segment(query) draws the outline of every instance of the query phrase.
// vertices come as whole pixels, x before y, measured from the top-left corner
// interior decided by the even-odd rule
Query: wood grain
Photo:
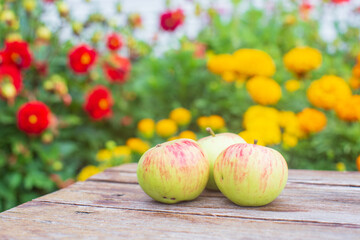
[[[165,214],[155,211],[141,211],[72,205],[36,202],[32,202],[6,212],[0,215],[0,222],[1,228],[0,238],[11,236],[18,239],[28,239],[32,238],[41,239],[65,238],[96,239],[112,239],[116,238],[131,239],[243,239],[318,239],[356,239],[353,234],[360,234],[360,229],[346,229],[339,226],[326,226],[303,223],[273,222],[258,220],[237,219],[212,216],[205,216],[169,213]]]
[[[0,239],[112,239],[116,238],[125,239],[257,239],[359,239],[360,233],[360,174],[353,172],[346,173],[323,171],[290,170],[288,183],[282,194],[272,203],[263,207],[240,207],[230,202],[220,192],[204,191],[197,200],[171,205],[162,204],[153,200],[142,191],[136,180],[136,164],[130,164],[109,169],[95,176],[84,182],[78,182],[64,189],[44,196],[0,214]]]

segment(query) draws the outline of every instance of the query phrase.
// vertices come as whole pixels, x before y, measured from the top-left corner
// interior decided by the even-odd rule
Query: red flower
[[[32,59],[32,55],[29,49],[28,44],[27,42],[23,41],[14,41],[10,42],[5,42],[5,47],[1,55],[1,59],[2,59],[1,63],[4,64],[11,64],[16,66],[19,68],[26,68],[30,66]]]
[[[48,107],[43,103],[39,101],[33,101],[24,104],[20,107],[17,113],[17,124],[19,129],[24,132],[28,134],[32,134],[36,135],[41,134],[44,130],[48,128],[50,121],[51,113]]]
[[[162,14],[160,18],[160,25],[163,30],[168,31],[172,31],[176,30],[179,26],[183,24],[184,20],[185,17],[183,11],[180,9],[178,9],[174,11],[168,11]]]
[[[350,2],[350,0],[331,0],[331,2],[335,4],[339,4],[347,2]]]
[[[303,0],[299,10],[300,10],[301,17],[305,20],[307,20],[309,17],[310,12],[313,8],[313,4],[312,6],[308,1],[309,0]]]
[[[107,39],[107,45],[108,49],[114,51],[118,50],[122,47],[123,43],[121,37],[118,35],[114,33],[110,35],[109,35]]]
[[[104,73],[109,81],[112,82],[124,83],[128,78],[130,74],[131,68],[131,62],[126,58],[122,57],[118,55],[111,55],[105,63],[104,62],[103,69]]]
[[[102,118],[106,118],[111,117],[112,113],[113,100],[111,94],[111,92],[105,87],[100,85],[95,87],[90,91],[86,97],[86,99],[84,107],[85,110],[93,120],[101,120]]]
[[[71,50],[68,57],[69,64],[72,69],[75,73],[82,74],[87,73],[94,63],[96,59],[97,55],[96,51],[90,47],[85,44],[76,47]]]
[[[0,86],[1,90],[0,92],[0,96],[6,98],[10,98],[16,96],[21,89],[22,87],[22,79],[20,71],[15,67],[11,65],[1,65],[0,68]],[[9,84],[13,85],[14,86],[7,89],[9,90],[4,90],[6,89],[2,88]]]

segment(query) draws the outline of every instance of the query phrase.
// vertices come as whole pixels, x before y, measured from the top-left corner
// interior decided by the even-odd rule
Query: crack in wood
[[[184,215],[190,215],[208,217],[228,218],[233,219],[242,219],[254,221],[262,221],[271,222],[299,224],[321,226],[338,227],[356,229],[360,229],[360,224],[339,223],[323,222],[319,221],[301,220],[281,219],[257,218],[249,217],[235,216],[231,216],[220,214],[210,214],[194,213],[174,211],[164,210],[165,211],[160,210],[140,209],[126,208],[109,206],[95,205],[91,205],[75,203],[69,203],[61,202],[46,200],[33,200],[32,202],[36,201],[37,202],[56,204],[63,205],[67,205],[87,207],[94,207],[101,208],[116,209],[145,212],[160,213],[164,213]]]

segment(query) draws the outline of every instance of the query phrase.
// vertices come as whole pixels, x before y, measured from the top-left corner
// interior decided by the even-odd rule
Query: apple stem
[[[206,130],[208,132],[214,137],[215,137],[215,134],[213,130],[209,127],[207,127]]]
[[[258,141],[257,139],[254,139],[254,144],[257,145]]]

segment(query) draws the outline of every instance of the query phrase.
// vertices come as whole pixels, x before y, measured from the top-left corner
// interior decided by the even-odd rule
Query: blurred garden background
[[[280,0],[268,1],[234,0],[230,1],[214,0],[141,1],[59,0],[0,0],[0,211],[4,210],[78,181],[82,181],[106,168],[129,162],[137,162],[142,154],[152,146],[171,139],[182,138],[198,139],[208,135],[204,128],[210,127],[216,132],[235,132],[251,143],[257,138],[258,143],[277,149],[283,154],[290,168],[348,171],[360,171],[360,0]]]

